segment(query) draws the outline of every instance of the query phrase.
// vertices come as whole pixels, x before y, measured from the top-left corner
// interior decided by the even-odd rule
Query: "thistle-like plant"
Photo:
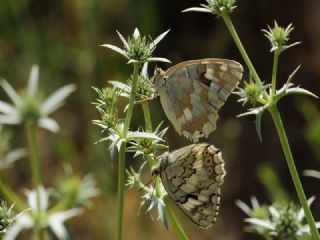
[[[6,198],[12,203],[19,214],[12,219],[5,216],[6,212],[9,217],[12,207],[8,209],[2,204],[0,208],[3,239],[8,240],[13,240],[19,235],[21,231],[29,229],[33,230],[33,239],[46,239],[46,236],[52,233],[57,239],[64,240],[69,239],[67,231],[64,225],[64,221],[81,213],[82,211],[81,207],[89,203],[89,198],[95,196],[97,192],[94,180],[89,176],[64,185],[65,188],[61,188],[55,193],[65,194],[62,199],[57,198],[53,201],[51,190],[42,188],[40,159],[38,151],[36,130],[39,127],[47,129],[56,133],[59,129],[58,123],[52,118],[48,116],[60,107],[65,99],[76,89],[72,83],[57,90],[48,97],[44,99],[39,88],[39,70],[38,66],[34,65],[31,70],[26,90],[20,94],[5,80],[1,80],[1,86],[12,102],[12,104],[0,100],[0,124],[21,125],[25,126],[28,143],[29,156],[31,161],[31,172],[34,189],[26,192],[27,198],[26,203],[0,178],[0,188]],[[9,137],[3,133],[1,127],[0,156],[1,163],[0,167],[4,168],[14,161],[26,155],[26,151],[21,149],[10,151]],[[10,224],[10,226],[4,226]]]
[[[167,58],[152,57],[153,52],[156,48],[157,44],[168,34],[169,30],[161,34],[156,38],[152,41],[148,41],[148,38],[145,36],[141,36],[138,28],[135,28],[134,33],[125,40],[125,39],[121,33],[117,31],[117,33],[125,48],[122,49],[114,45],[108,44],[104,44],[100,46],[106,47],[120,54],[128,59],[128,63],[135,63],[156,62],[170,62]]]
[[[293,78],[299,67],[296,68],[282,87],[277,89],[277,77],[279,57],[281,53],[298,44],[300,42],[289,43],[290,34],[293,30],[292,23],[285,27],[279,26],[275,20],[274,26],[262,31],[269,41],[271,46],[270,52],[274,53],[273,66],[270,82],[262,82],[243,46],[241,41],[231,20],[230,15],[236,7],[236,0],[206,0],[207,4],[202,4],[201,7],[188,8],[183,12],[202,12],[209,13],[222,18],[226,25],[248,68],[252,79],[249,83],[246,83],[244,89],[238,89],[237,93],[240,97],[240,101],[244,103],[250,103],[254,106],[239,116],[252,115],[256,116],[256,128],[260,139],[262,138],[261,129],[261,121],[263,113],[268,111],[271,115],[277,131],[287,163],[296,191],[301,204],[304,210],[307,221],[310,227],[313,239],[320,240],[320,236],[318,231],[310,209],[296,169],[294,161],[286,134],[277,105],[282,98],[291,94],[301,94],[318,97],[309,91],[298,86],[294,86],[292,82]]]
[[[65,176],[60,179],[56,184],[54,190],[53,195],[59,204],[55,209],[73,208],[86,207],[91,207],[91,198],[98,196],[100,192],[96,185],[97,185],[96,181],[92,174],[88,174],[83,177],[76,175],[70,165],[67,165],[64,167],[65,171]]]
[[[241,210],[249,217],[244,220],[247,222],[246,230],[250,232],[258,234],[267,240],[269,239],[302,240],[311,240],[312,238],[309,225],[306,223],[306,219],[305,214],[303,208],[299,208],[292,203],[274,203],[268,206],[259,204],[259,203],[255,197],[251,198],[252,208],[243,202],[239,200],[236,203]],[[308,200],[309,207],[315,199],[314,196]],[[320,222],[316,223],[317,228],[320,228]]]
[[[103,46],[115,51],[128,59],[128,63],[133,65],[133,72],[126,83],[115,81],[109,81],[113,86],[101,90],[95,89],[98,94],[98,100],[94,103],[101,117],[99,120],[94,120],[93,123],[101,127],[103,136],[98,142],[104,141],[108,142],[111,155],[114,157],[116,152],[119,152],[118,193],[118,205],[117,218],[116,239],[120,240],[122,235],[122,216],[124,196],[125,176],[125,153],[128,151],[134,151],[136,156],[143,156],[144,162],[147,162],[151,172],[152,167],[157,163],[156,156],[158,150],[166,148],[162,137],[167,129],[161,130],[159,125],[153,132],[148,102],[156,96],[154,88],[147,74],[147,62],[155,61],[170,62],[169,60],[164,58],[154,57],[152,55],[158,43],[167,35],[168,31],[164,32],[152,41],[148,41],[147,36],[141,36],[139,30],[135,29],[133,35],[128,37],[127,40],[118,32],[119,37],[124,45],[123,49],[110,44],[104,44]],[[170,219],[177,232],[183,239],[187,239],[187,237],[164,200],[165,192],[161,186],[159,178],[155,177],[154,182],[154,186],[150,187],[144,185],[140,179],[140,172],[136,173],[132,168],[128,173],[128,180],[127,185],[132,187],[135,186],[142,187],[144,194],[142,197],[142,206],[149,202],[150,204],[147,209],[149,212],[154,206],[158,206],[160,219],[166,224],[164,212],[169,213]],[[136,104],[141,104],[143,110],[145,122],[145,128],[141,128],[137,131],[130,130],[130,125],[133,113],[133,109]],[[115,107],[119,97],[124,97],[128,99],[128,103],[124,109],[126,115],[124,119],[119,118],[117,107]],[[127,144],[132,144],[128,148]]]
[[[18,235],[24,230],[36,228],[40,225],[40,231],[42,232],[42,236],[49,234],[43,231],[49,227],[52,232],[57,239],[61,240],[65,240],[69,239],[68,233],[66,228],[63,223],[70,218],[81,214],[81,209],[77,208],[70,209],[66,210],[56,211],[50,211],[49,204],[50,190],[46,189],[41,186],[40,185],[38,190],[34,190],[28,191],[26,193],[28,200],[28,209],[27,209],[16,217],[14,222],[8,229],[4,237],[4,240],[15,240]],[[40,208],[38,205],[37,194],[39,194],[40,198]]]
[[[58,109],[66,98],[75,90],[75,86],[72,84],[67,85],[57,90],[48,97],[43,100],[38,86],[39,84],[39,69],[37,65],[33,65],[30,73],[26,91],[20,95],[17,92],[4,78],[1,82],[1,86],[12,102],[12,104],[0,100],[0,124],[18,125],[19,124],[35,124],[40,127],[47,129],[53,132],[57,132],[59,129],[58,123],[53,119],[49,117],[50,114]]]

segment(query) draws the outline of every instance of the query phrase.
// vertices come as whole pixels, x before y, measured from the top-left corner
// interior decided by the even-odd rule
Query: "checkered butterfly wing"
[[[202,228],[210,228],[215,222],[219,211],[220,201],[220,188],[223,182],[224,177],[226,173],[224,167],[224,162],[220,151],[212,145],[205,143],[195,144],[176,150],[170,153],[165,153],[160,159],[158,173],[159,173],[163,184],[166,190],[182,211],[196,224]]]
[[[210,58],[208,59],[193,60],[180,63],[170,68],[166,71],[158,70],[155,75],[155,86],[160,97],[160,100],[165,113],[177,132],[194,142],[198,142],[200,138],[208,138],[209,134],[216,129],[216,122],[218,118],[218,111],[226,101],[228,97],[238,84],[242,77],[243,69],[240,63],[231,60]]]

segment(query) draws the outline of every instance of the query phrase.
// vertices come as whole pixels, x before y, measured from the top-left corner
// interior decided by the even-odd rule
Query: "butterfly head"
[[[158,175],[164,170],[168,163],[169,153],[170,152],[166,152],[164,153],[160,156],[158,157],[158,161],[156,165],[152,168],[151,172],[152,176],[154,176]]]
[[[159,89],[165,85],[166,81],[165,71],[160,68],[155,68],[154,72],[154,76],[152,80],[152,81],[154,84],[156,89]]]

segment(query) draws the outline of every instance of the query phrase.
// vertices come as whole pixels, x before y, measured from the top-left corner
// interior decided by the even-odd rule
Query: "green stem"
[[[263,236],[265,240],[272,240],[272,238],[268,233],[264,233]]]
[[[188,236],[186,234],[175,216],[172,210],[169,206],[168,204],[167,197],[165,200],[165,211],[167,216],[179,238],[179,239],[184,240],[189,240]]]
[[[14,204],[18,211],[21,212],[27,209],[28,207],[12,190],[12,189],[3,182],[1,178],[0,180],[0,189],[4,194],[7,199],[10,203]]]
[[[65,210],[66,209],[70,207],[71,205],[70,206],[71,202],[72,204],[73,196],[70,194],[65,197],[58,203],[48,211],[48,213],[49,215],[56,212]]]
[[[178,236],[180,240],[187,240],[189,239],[184,230],[175,216],[172,210],[169,206],[167,201],[165,198],[165,211],[168,218],[170,222]],[[142,102],[142,107],[144,115],[145,123],[146,130],[149,132],[152,132],[152,123],[150,115],[149,105],[147,101],[143,101],[145,102]],[[161,194],[160,181],[159,176],[155,176],[155,188],[157,197],[161,197],[162,193]],[[147,156],[147,160],[151,170],[153,166],[157,164],[150,156]]]
[[[222,17],[232,37],[242,56],[245,62],[249,69],[252,76],[256,83],[258,83],[262,85],[262,82],[255,69],[243,46],[239,37],[228,14],[229,13],[225,12],[222,15]]]
[[[147,132],[152,132],[152,123],[150,115],[149,105],[147,101],[144,101],[140,104],[142,104],[142,106],[145,122],[145,127]]]
[[[320,237],[318,232],[310,209],[307,203],[307,200],[300,181],[299,176],[296,169],[293,158],[288,141],[280,115],[276,105],[272,105],[268,108],[271,114],[279,136],[284,154],[285,156],[290,173],[293,180],[296,191],[301,204],[304,210],[307,221],[314,239],[316,240],[320,240]],[[239,38],[229,17],[228,13],[224,12],[222,15],[226,25],[232,36],[251,73],[254,80],[258,83],[262,84],[262,82],[258,75],[249,58]],[[274,65],[272,77],[272,90],[275,94],[276,86],[276,78],[278,63],[278,58],[280,53],[275,53],[274,60]],[[264,96],[268,99],[267,93],[264,91]]]
[[[138,76],[139,72],[139,64],[134,64],[133,67],[133,73],[131,91],[130,96],[129,103],[126,115],[125,124],[123,134],[124,136],[122,137],[126,138],[129,128],[131,121],[134,105],[135,99],[135,95],[137,87]]]
[[[291,151],[290,147],[286,134],[281,118],[280,114],[277,108],[277,106],[273,105],[275,106],[270,107],[269,110],[271,114],[279,136],[282,147],[287,163],[293,182],[299,199],[302,206],[304,210],[305,216],[310,227],[311,232],[314,240],[320,240],[320,236],[310,209],[308,205],[306,197],[297,171]]]
[[[37,215],[34,216],[36,224],[35,226],[35,230],[37,238],[37,239],[42,240],[43,238],[43,234],[41,228],[41,214],[42,216],[40,205],[40,196],[39,187],[41,183],[40,167],[40,163],[38,153],[38,149],[36,135],[36,125],[32,123],[27,123],[26,126],[26,132],[27,136],[28,144],[29,155],[31,163],[31,169],[33,184],[33,188],[35,189],[36,193],[36,201]]]
[[[27,124],[26,127],[27,136],[29,149],[29,155],[31,162],[31,169],[32,173],[33,187],[36,188],[41,184],[40,169],[40,164],[38,156],[38,149],[36,139],[36,125],[34,124]]]
[[[276,82],[277,78],[278,64],[279,57],[280,53],[278,49],[277,48],[274,52],[273,68],[272,73],[272,95],[270,96],[274,96],[276,92]]]
[[[116,240],[121,240],[122,238],[122,234],[123,212],[124,199],[125,177],[125,162],[126,146],[126,142],[124,141],[121,145],[119,155],[118,178],[118,190],[117,203],[118,201],[117,210],[117,219],[116,236]],[[134,106],[135,100],[135,94],[137,86],[138,75],[139,71],[139,64],[134,64],[133,67],[133,73],[131,91],[130,96],[129,103],[126,115],[122,138],[126,140],[127,135],[131,121]]]
[[[121,144],[119,155],[118,174],[118,192],[117,199],[118,203],[117,208],[117,225],[116,238],[117,240],[121,240],[122,238],[122,229],[123,215],[124,197],[125,177],[125,158],[126,144],[125,142]]]

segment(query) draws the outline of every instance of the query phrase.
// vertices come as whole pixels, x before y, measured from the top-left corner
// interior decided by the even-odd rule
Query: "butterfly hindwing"
[[[208,59],[194,60],[180,63],[170,68],[159,77],[155,85],[160,96],[160,100],[164,110],[168,118],[172,123],[176,131],[194,142],[203,137],[207,138],[216,128],[216,122],[218,118],[218,111],[222,106],[241,79],[243,70],[242,65],[232,60],[220,59],[213,59]]]
[[[224,164],[220,151],[212,145],[205,143],[193,144],[170,153],[165,154],[161,159],[159,170],[162,182],[169,195],[170,195],[182,211],[195,223],[200,227],[207,228],[213,225],[218,214],[220,202],[220,187],[223,183],[223,179],[225,175]]]

